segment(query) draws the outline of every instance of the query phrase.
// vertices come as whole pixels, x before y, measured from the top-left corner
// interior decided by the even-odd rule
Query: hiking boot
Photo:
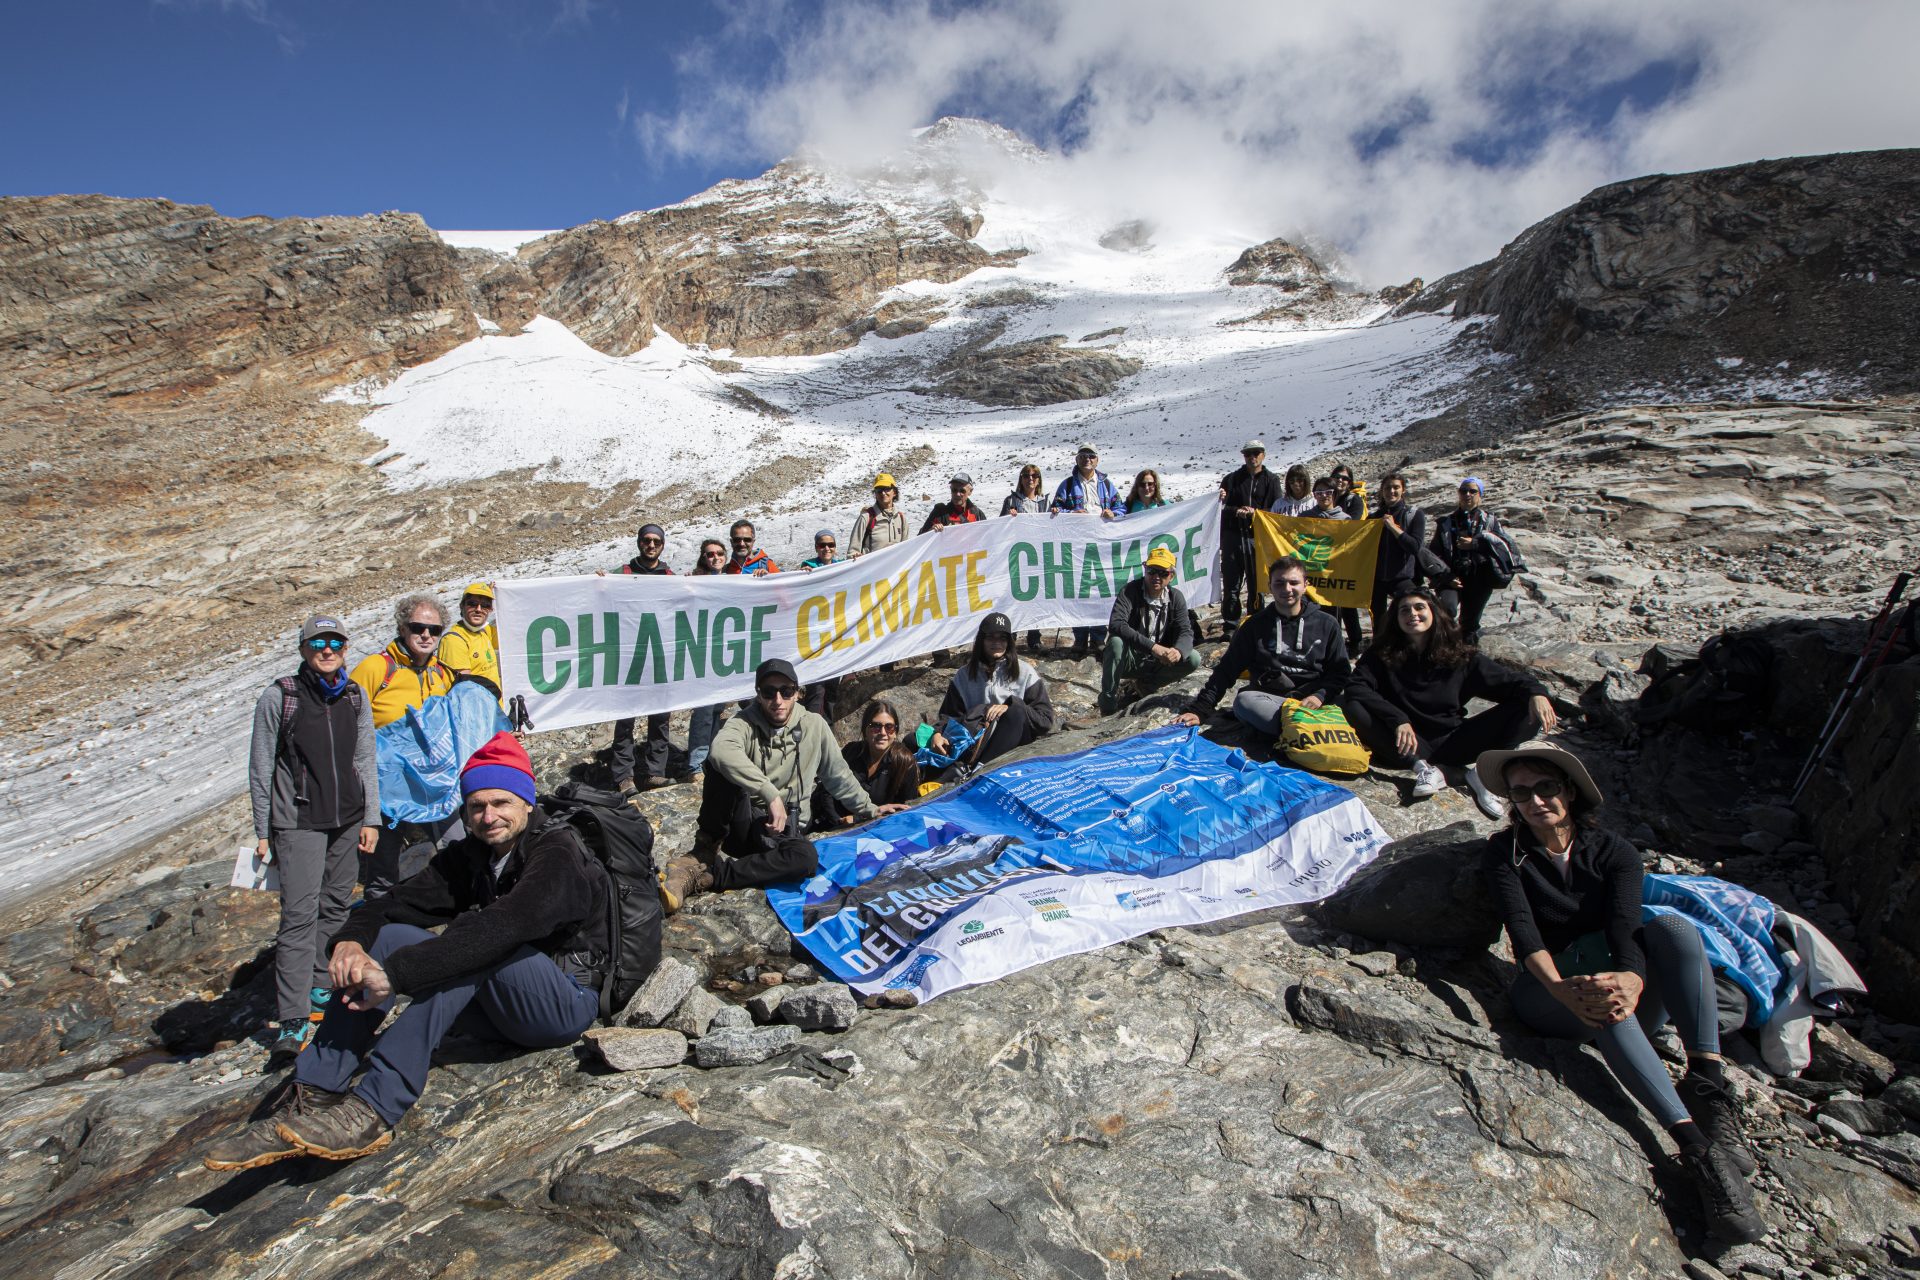
[[[672,785],[670,779],[663,775],[650,775],[638,781],[638,790],[649,791]]]
[[[1121,705],[1119,699],[1103,695],[1098,698],[1097,704],[1099,712],[1102,716],[1110,716],[1117,713]]]
[[[299,1053],[305,1049],[318,1025],[310,1013],[308,1019],[279,1023],[277,1032],[270,1046],[264,1071],[269,1074],[290,1066]]]
[[[279,1137],[295,1145],[300,1152],[332,1160],[355,1159],[384,1149],[392,1141],[392,1129],[364,1099],[354,1094],[347,1094],[334,1105],[320,1108],[303,1107],[284,1114],[278,1118],[276,1126]]]
[[[1423,799],[1430,798],[1446,788],[1446,780],[1440,769],[1426,760],[1416,760],[1414,767],[1414,782],[1410,795],[1415,799]]]
[[[1469,787],[1480,810],[1491,819],[1498,820],[1504,818],[1507,813],[1507,802],[1490,791],[1481,779],[1476,768],[1470,765],[1466,770],[1466,776]]]
[[[282,1093],[272,1111],[264,1118],[251,1122],[232,1135],[209,1146],[202,1155],[202,1164],[210,1170],[222,1172],[256,1168],[301,1154],[301,1147],[279,1135],[278,1120],[301,1108],[318,1109],[336,1105],[346,1095],[332,1094],[294,1083]]]
[[[636,794],[637,788],[635,780],[629,776],[618,780],[617,789],[620,795],[629,798]]]
[[[1681,1163],[1697,1188],[1711,1233],[1727,1243],[1751,1243],[1767,1234],[1767,1225],[1754,1208],[1747,1184],[1724,1147],[1710,1145],[1702,1149],[1682,1153]]]
[[[714,876],[701,861],[691,855],[671,859],[661,873],[660,894],[664,908],[669,913],[677,912],[686,899],[698,893],[711,890],[714,884]]]
[[[1726,1088],[1703,1075],[1690,1070],[1678,1085],[1677,1090],[1690,1116],[1699,1127],[1711,1145],[1722,1150],[1743,1177],[1752,1177],[1758,1165],[1745,1142],[1735,1102]]]

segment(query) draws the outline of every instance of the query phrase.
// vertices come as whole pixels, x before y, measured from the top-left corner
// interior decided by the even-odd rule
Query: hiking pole
[[[1910,583],[1912,575],[1903,571],[1897,576],[1880,609],[1870,623],[1866,641],[1838,696],[1790,793],[1790,804],[1796,802],[1838,736],[1850,712],[1852,704],[1866,678],[1884,659],[1898,630],[1890,624],[1894,608]],[[1881,630],[1884,625],[1888,631],[1876,657],[1873,653],[1876,642],[1882,639]]]

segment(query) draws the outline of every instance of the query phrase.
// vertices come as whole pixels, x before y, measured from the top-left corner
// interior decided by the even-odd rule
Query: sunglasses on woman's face
[[[304,642],[306,648],[315,652],[328,651],[338,652],[344,649],[347,643],[344,639],[337,637],[324,636],[311,638]]]
[[[891,721],[883,721],[875,720],[867,723],[866,728],[876,733],[893,734],[897,732],[897,725]]]
[[[1555,799],[1566,793],[1567,787],[1563,783],[1547,778],[1531,786],[1515,785],[1509,787],[1509,796],[1514,803],[1525,803],[1535,799],[1546,801]]]

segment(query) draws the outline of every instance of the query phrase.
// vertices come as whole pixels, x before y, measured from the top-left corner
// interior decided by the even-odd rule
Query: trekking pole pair
[[[1790,793],[1790,802],[1795,804],[1844,728],[1857,695],[1867,679],[1881,664],[1890,650],[1898,630],[1893,621],[1895,608],[1910,582],[1913,574],[1902,572],[1897,576],[1880,609],[1870,623],[1866,641]]]

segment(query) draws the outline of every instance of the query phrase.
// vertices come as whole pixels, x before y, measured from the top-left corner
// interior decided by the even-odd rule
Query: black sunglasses
[[[757,693],[761,699],[770,701],[776,699],[791,700],[797,697],[800,689],[795,685],[788,684],[776,686],[758,686]]]
[[[341,651],[346,647],[347,641],[339,637],[329,636],[316,636],[305,641],[305,647],[315,652],[326,651]]]
[[[870,730],[883,731],[891,733],[897,733],[898,725],[892,721],[873,720],[868,722],[865,727]]]
[[[1567,791],[1566,785],[1556,780],[1545,779],[1530,787],[1522,785],[1510,786],[1508,792],[1510,799],[1516,803],[1523,803],[1532,799],[1549,800],[1557,798]]]
[[[445,631],[443,625],[409,622],[406,629],[414,635],[426,635],[439,636]]]
[[[1171,570],[1158,567],[1148,567],[1145,571],[1146,575],[1152,577],[1171,577]]]

